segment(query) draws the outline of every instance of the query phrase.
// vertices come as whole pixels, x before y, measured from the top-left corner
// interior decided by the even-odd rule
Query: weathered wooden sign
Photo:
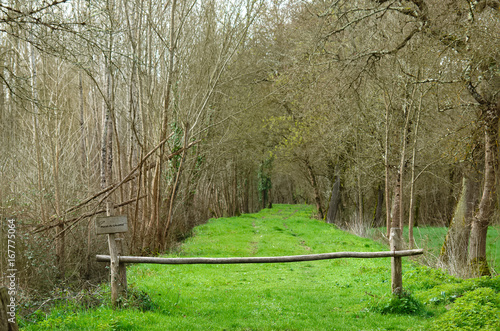
[[[119,216],[97,217],[96,220],[96,234],[108,234],[126,232],[128,231],[128,223],[126,215],[121,215]]]

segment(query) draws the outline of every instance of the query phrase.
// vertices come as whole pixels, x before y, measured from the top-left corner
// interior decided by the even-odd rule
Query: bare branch
[[[106,213],[106,209],[95,210],[83,214],[78,217],[73,218],[64,221],[51,224],[48,224],[42,228],[34,230],[32,233],[35,234],[41,232],[46,231],[59,226],[62,224],[74,223],[69,226],[72,227],[76,223],[81,220],[100,214]],[[124,202],[120,203],[115,206],[117,208],[123,207],[134,202],[146,197],[145,195],[138,198],[134,198]],[[61,232],[56,234],[54,238],[59,236],[64,232]],[[69,227],[64,230],[65,232]]]
[[[99,201],[97,205],[99,205],[116,190],[124,184],[136,178],[134,174],[143,164],[146,160],[148,158],[170,138],[172,134],[170,134],[167,138],[147,154],[135,168],[130,171],[128,175],[117,184],[113,184],[102,190],[93,196],[86,199],[79,204],[68,209],[61,215],[51,217],[50,223],[43,224],[34,230],[34,233],[36,233],[50,229],[60,224],[59,220],[69,213],[84,206],[90,202],[96,199],[100,196],[104,195]],[[186,146],[167,156],[166,159],[169,160],[200,142],[200,140],[192,142]],[[90,215],[85,214],[81,216],[65,222],[75,221],[75,224]],[[145,169],[150,170],[155,167],[155,162]],[[128,203],[135,201],[137,199],[132,199]],[[94,212],[91,216],[100,212]],[[57,224],[52,224],[53,222],[57,222]],[[60,235],[59,232],[56,237]]]
[[[477,91],[475,86],[469,81],[467,84],[467,88],[469,92],[473,97],[479,104],[484,105],[488,104],[488,103],[481,94]]]
[[[21,17],[28,17],[34,20],[39,20],[33,17],[33,15],[37,14],[50,8],[60,5],[64,3],[69,2],[69,0],[55,0],[48,4],[44,6],[37,8],[31,10],[26,12],[20,10],[0,3],[0,8],[7,11],[6,16],[0,20],[0,22],[18,22]],[[12,16],[7,12],[11,12],[17,14],[16,16]]]
[[[327,34],[323,37],[323,39],[327,39],[333,35],[341,32],[345,30],[353,25],[358,23],[362,21],[379,13],[384,12],[388,9],[384,7],[384,8],[374,10],[369,13],[349,22],[342,27],[338,29],[332,31]]]
[[[421,31],[421,27],[416,27],[418,28],[413,29],[405,39],[398,44],[395,48],[388,50],[375,51],[363,53],[359,55],[352,59],[353,60],[357,60],[366,57],[378,59],[386,55],[391,55],[396,53],[407,45],[409,41],[413,38],[414,35]]]

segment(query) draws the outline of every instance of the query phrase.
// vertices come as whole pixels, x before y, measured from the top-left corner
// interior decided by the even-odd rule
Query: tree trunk
[[[249,213],[249,178],[248,180],[249,175],[247,174],[245,177],[243,185],[243,189],[242,206],[242,213]]]
[[[358,210],[357,221],[358,225],[360,225],[364,224],[364,212],[363,199],[363,195],[361,187],[361,176],[359,172],[358,173],[357,177],[358,195],[357,199],[358,205]]]
[[[232,193],[233,205],[232,216],[240,216],[241,212],[240,211],[240,205],[238,195],[238,182],[237,167],[237,163],[234,159],[233,162],[233,174]]]
[[[154,229],[148,229],[148,233],[150,233],[151,239],[150,246],[156,246],[155,250],[163,247],[164,243],[160,242],[154,243],[154,238],[161,238],[165,229],[162,229],[162,223],[160,219],[161,209],[161,203],[163,200],[163,191],[161,183],[161,177],[163,165],[164,146],[161,146],[155,169],[155,174],[153,178],[153,197],[152,212],[150,220],[150,227],[154,227]],[[164,106],[162,112],[162,124],[159,142],[163,141],[167,137],[168,123],[168,118],[171,100],[171,93],[174,68],[174,54],[176,49],[175,34],[175,20],[176,0],[173,0],[171,4],[170,17],[170,43],[168,48],[169,52],[167,78],[165,89]],[[167,228],[168,221],[168,219],[165,223]]]
[[[261,208],[264,209],[266,208],[268,197],[268,191],[267,189],[262,191],[262,203]]]
[[[486,239],[488,228],[491,222],[491,219],[495,210],[496,190],[496,176],[498,161],[498,156],[497,152],[498,146],[497,142],[498,132],[498,109],[489,103],[484,114],[485,119],[485,158],[483,187],[483,191],[476,215],[473,217],[471,232],[469,261],[472,272],[475,276],[491,275],[486,258]]]
[[[392,215],[389,239],[390,243],[390,249],[394,251],[402,249],[402,230],[401,226],[402,222],[401,214],[401,205],[402,201],[401,196],[401,174],[398,173],[394,191],[393,204],[391,213]],[[399,296],[403,293],[402,282],[402,262],[400,256],[391,258],[392,293]]]
[[[409,236],[408,234],[409,242],[409,247],[411,250],[414,246],[414,239],[413,230],[415,219],[415,213],[414,209],[415,201],[415,180],[416,182],[415,173],[415,169],[417,148],[417,144],[418,132],[420,120],[422,96],[420,100],[420,105],[418,109],[417,120],[415,127],[415,132],[413,141],[412,158],[411,176],[410,187],[410,194],[409,217]]]
[[[189,128],[190,130],[189,124],[186,124],[184,130],[184,148],[177,171],[174,184],[173,182],[172,192],[170,198],[167,221],[165,228],[163,232],[163,236],[160,241],[162,245],[163,250],[167,250],[167,239],[170,226],[172,222],[174,206],[174,202],[177,195],[179,184],[180,186],[180,180],[183,170],[184,163],[186,156],[188,146]]]
[[[386,238],[390,238],[391,219],[390,198],[389,200],[390,194],[390,187],[389,183],[390,183],[389,175],[390,177],[389,158],[388,160],[389,154],[389,115],[390,105],[387,99],[385,97],[385,106],[386,110],[385,115],[385,132],[384,157],[385,179],[385,185],[386,207]]]
[[[376,208],[374,213],[373,224],[374,227],[378,227],[382,225],[380,221],[382,214],[382,209],[384,201],[384,191],[381,186],[383,186],[380,184],[377,189],[377,203]]]
[[[476,178],[471,178],[464,175],[462,183],[462,189],[459,200],[456,206],[453,218],[450,224],[445,240],[441,249],[440,259],[454,274],[461,275],[463,270],[466,266],[468,253],[469,238],[471,230],[472,217],[476,204],[478,190]]]
[[[321,197],[320,193],[315,174],[310,163],[308,159],[306,157],[305,161],[309,176],[309,180],[314,192],[314,198],[316,205],[318,213],[318,216],[320,219],[324,219],[324,215],[321,203]]]
[[[267,208],[272,209],[273,203],[272,190],[272,186],[270,189],[269,187],[268,194],[268,201]]]
[[[340,182],[340,176],[341,175],[337,174],[335,176],[335,180],[333,184],[332,191],[331,195],[326,219],[327,223],[332,223],[333,225],[337,221],[337,217],[338,209],[340,201],[340,191],[341,187]]]
[[[392,203],[391,214],[391,228],[398,227],[401,229],[400,225],[401,225],[402,220],[401,219],[401,198],[400,200],[401,194],[401,175],[398,173],[396,181],[394,188],[394,194]]]
[[[58,215],[59,222],[60,222],[57,228],[58,233],[56,243],[56,254],[59,277],[63,280],[65,273],[65,232],[64,234],[65,226],[63,220],[61,212],[61,196],[59,178],[59,147],[56,141],[53,153],[53,157],[54,167],[53,171],[54,183],[55,195],[54,199],[55,201],[56,215]]]
[[[417,195],[415,205],[414,222],[413,227],[417,227],[419,226],[420,212],[420,207],[421,199],[420,195]]]
[[[82,178],[86,177],[87,156],[86,147],[85,129],[84,106],[84,100],[83,89],[82,74],[83,73],[79,72],[79,80],[80,114],[80,134],[81,156]]]
[[[35,149],[37,168],[37,179],[39,200],[42,223],[46,221],[47,217],[46,212],[44,195],[42,192],[45,187],[44,176],[44,165],[42,156],[43,154],[41,144],[39,124],[39,116],[40,114],[38,100],[37,71],[35,47],[31,43],[30,48],[31,84],[32,84],[31,89],[33,125],[33,145]],[[29,37],[33,39],[33,36]]]
[[[399,194],[399,226],[402,232],[403,231],[404,223],[404,189],[403,191],[404,183],[404,179],[406,164],[405,160],[406,156],[406,150],[408,142],[409,132],[410,115],[410,111],[408,108],[405,112],[406,119],[405,126],[403,132],[401,152],[401,158],[399,166],[397,186],[399,186],[398,190]]]
[[[402,278],[402,261],[401,257],[395,257],[397,256],[391,258],[391,282],[392,294],[398,296],[402,295],[403,291]],[[402,246],[402,230],[398,227],[392,227],[390,233],[390,251],[397,251],[401,250]]]

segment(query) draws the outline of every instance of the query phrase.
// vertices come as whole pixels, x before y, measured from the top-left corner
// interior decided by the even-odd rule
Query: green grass
[[[377,259],[343,259],[293,263],[228,265],[135,265],[127,268],[127,278],[136,293],[141,293],[135,301],[143,301],[146,311],[134,308],[112,310],[107,304],[91,310],[64,306],[55,309],[47,316],[40,313],[38,324],[27,324],[24,330],[427,330],[435,317],[445,312],[443,305],[428,305],[423,312],[412,314],[380,314],[390,297],[390,258]],[[376,251],[387,250],[384,246],[371,240],[354,236],[323,222],[311,219],[313,208],[305,205],[275,205],[273,209],[231,218],[212,220],[194,230],[194,235],[185,242],[180,252],[172,256],[199,257],[262,256],[295,255],[342,251]],[[411,276],[406,284],[415,291],[429,290],[429,286],[421,285],[423,269],[405,259],[403,270]]]

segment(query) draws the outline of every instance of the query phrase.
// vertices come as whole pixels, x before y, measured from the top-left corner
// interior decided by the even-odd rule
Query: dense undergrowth
[[[128,267],[129,296],[121,302],[121,308],[113,309],[109,306],[109,290],[105,285],[74,300],[67,300],[47,311],[39,309],[26,316],[20,316],[21,325],[26,330],[430,330],[499,330],[500,277],[461,280],[448,275],[442,271],[423,266],[405,257],[403,283],[406,290],[401,297],[395,298],[390,293],[390,259],[343,259],[293,263],[237,265],[136,265]],[[311,219],[312,207],[304,205],[275,205],[274,209],[267,209],[258,213],[214,220],[196,228],[192,236],[172,256],[205,256],[209,257],[297,255],[341,251],[379,251],[387,249],[384,245],[369,239],[354,236],[323,222]]]

